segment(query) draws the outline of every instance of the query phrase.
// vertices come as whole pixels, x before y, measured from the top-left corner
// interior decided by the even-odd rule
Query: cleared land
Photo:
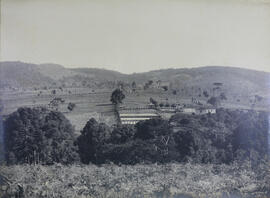
[[[3,92],[1,96],[4,106],[2,114],[5,116],[17,110],[17,108],[25,106],[29,107],[40,106],[47,106],[53,98],[62,98],[65,102],[59,105],[58,109],[69,119],[74,126],[77,134],[85,125],[88,120],[93,117],[100,122],[104,122],[110,126],[117,123],[113,111],[113,106],[111,105],[110,98],[112,90],[105,89],[94,92],[90,89],[86,88],[65,88],[61,90],[56,90],[56,94],[50,94],[55,89],[47,90],[17,91]],[[133,93],[125,93],[126,97],[123,102],[123,106],[129,107],[131,108],[145,106],[148,104],[151,97],[160,103],[165,103],[174,104],[178,103],[191,104],[191,97],[183,97],[180,95],[174,95],[168,91],[154,90],[140,90]],[[229,108],[251,109],[251,106],[246,103],[238,102],[234,102],[228,99],[228,101],[223,101],[221,105],[224,107]],[[67,105],[71,102],[77,106],[71,111],[67,110]],[[267,110],[268,106],[258,106],[254,109],[261,110]],[[206,104],[206,97],[199,100],[202,104]]]

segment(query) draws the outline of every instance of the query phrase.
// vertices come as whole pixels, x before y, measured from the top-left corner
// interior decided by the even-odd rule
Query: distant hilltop
[[[151,81],[155,83],[160,82],[167,85],[171,89],[175,90],[188,89],[210,89],[215,82],[223,84],[223,89],[232,91],[232,93],[245,94],[245,92],[263,95],[267,94],[269,92],[270,82],[270,73],[246,69],[231,67],[212,66],[186,69],[166,69],[151,71],[143,73],[127,74],[123,74],[119,72],[109,70],[93,68],[78,68],[74,69],[66,68],[60,65],[54,64],[39,64],[41,65],[19,62],[1,62],[0,67],[1,82],[0,87],[7,89],[17,88],[50,87],[64,86],[69,87],[74,86],[78,87],[101,88],[99,87],[111,89],[112,82],[123,82],[123,84],[130,84],[134,82],[142,87],[146,82]]]

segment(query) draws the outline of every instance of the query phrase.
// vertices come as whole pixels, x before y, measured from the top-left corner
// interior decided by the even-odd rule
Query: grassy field
[[[65,166],[58,164],[51,166],[32,165],[2,166],[0,171],[11,180],[13,184],[13,188],[16,188],[16,184],[20,184],[23,188],[26,198],[32,198],[43,197],[58,198],[62,197],[69,198],[78,198],[95,197],[99,198],[132,197],[159,197],[198,198],[202,197],[215,198],[226,198],[230,197],[239,198],[248,197],[257,198],[265,198],[270,196],[270,183],[269,166],[265,166],[263,171],[258,174],[253,171],[247,163],[241,166],[237,165],[215,165],[209,164],[205,165],[193,164],[176,164],[173,163],[165,165],[153,165],[117,166],[112,164],[99,166],[93,165],[79,165]]]
[[[6,91],[2,93],[1,98],[3,100],[4,106],[3,115],[7,115],[17,110],[17,108],[24,106],[30,107],[39,106],[47,106],[52,99],[58,96],[66,101],[62,104],[60,104],[58,109],[69,119],[74,126],[77,134],[83,128],[88,120],[92,117],[101,122],[104,122],[110,126],[116,123],[116,119],[113,113],[113,107],[110,105],[101,105],[104,104],[110,104],[110,98],[112,90],[105,89],[96,91],[86,88],[65,88],[61,90],[57,89],[56,94],[51,94],[52,90],[48,90]],[[160,103],[166,104],[167,103],[171,104],[180,103],[191,104],[191,97],[183,97],[179,95],[173,95],[170,91],[152,90],[151,89],[146,91],[141,90],[134,93],[125,93],[126,97],[123,102],[123,105],[127,107],[133,107],[144,106],[148,104],[151,97]],[[243,109],[252,108],[246,103],[242,102],[234,102],[228,98],[228,101],[223,101],[221,106],[228,108],[239,108]],[[66,106],[71,102],[77,105],[70,113]],[[264,107],[257,106],[257,110],[265,110],[269,107],[262,106]],[[200,98],[200,102],[204,104],[206,103],[206,98]]]
[[[104,104],[111,104],[110,100],[111,92],[113,90],[101,90],[98,92],[92,92],[91,90],[84,88],[80,88],[76,89],[65,89],[60,92],[56,92],[56,95],[51,94],[51,90],[43,90],[42,94],[38,95],[41,90],[20,92],[16,91],[12,92],[6,92],[2,97],[4,105],[3,115],[7,115],[17,110],[17,108],[24,106],[30,107],[39,106],[47,106],[51,100],[55,97],[59,97],[65,100],[64,104],[60,104],[58,109],[65,114],[65,115],[71,122],[74,125],[76,132],[80,131],[84,126],[88,120],[92,117],[101,122],[105,122],[106,124],[110,125],[116,124],[116,119],[114,116],[113,109],[113,105],[101,105]],[[152,97],[157,99],[158,101],[176,103],[176,98],[169,99],[172,101],[166,101],[167,96],[166,93],[154,92],[138,92],[136,93],[125,93],[126,97],[123,104],[124,106],[131,107],[146,106],[149,102],[149,98]],[[73,111],[69,112],[67,106],[69,102],[77,104]]]

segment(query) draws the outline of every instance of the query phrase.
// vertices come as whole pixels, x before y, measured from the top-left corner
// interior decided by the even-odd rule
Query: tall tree
[[[97,154],[101,146],[105,143],[110,140],[111,136],[111,133],[109,127],[103,123],[99,123],[93,118],[91,118],[87,123],[81,132],[81,135],[77,138],[77,142],[79,147],[79,152],[81,159],[82,162],[87,164],[90,162],[98,163],[99,159],[100,155],[99,157]]]
[[[212,105],[216,107],[220,104],[220,100],[219,97],[211,97],[207,102],[207,103]]]
[[[119,89],[117,89],[113,91],[111,97],[111,102],[116,105],[120,104],[121,102],[122,104],[122,100],[126,97],[125,96],[121,90]]]
[[[4,131],[5,151],[6,159],[9,164],[20,163],[34,163],[51,164],[55,162],[58,163],[68,164],[79,160],[79,157],[77,153],[77,148],[74,144],[75,137],[74,133],[74,129],[70,123],[61,112],[51,111],[45,108],[19,108],[18,110],[10,115],[9,116],[4,123]]]
[[[158,102],[151,97],[150,99],[149,99],[151,104],[153,104],[156,108],[158,106]]]

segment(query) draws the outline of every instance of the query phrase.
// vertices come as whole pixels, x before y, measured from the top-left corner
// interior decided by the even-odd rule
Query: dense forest
[[[103,123],[98,123],[93,117],[88,121],[78,137],[75,136],[74,129],[68,120],[62,113],[44,108],[19,108],[17,111],[11,114],[5,119],[3,124],[4,134],[5,158],[7,164],[42,164],[51,165],[55,163],[69,164],[81,162],[85,164],[93,163],[98,164],[110,163],[121,164],[154,163],[184,162],[205,163],[210,163],[219,164],[224,163],[228,164],[238,161],[251,160],[255,165],[263,159],[268,156],[268,133],[269,129],[268,118],[268,114],[262,112],[218,109],[216,114],[198,115],[175,114],[168,121],[160,118],[142,121],[133,126],[117,125],[110,127]]]

